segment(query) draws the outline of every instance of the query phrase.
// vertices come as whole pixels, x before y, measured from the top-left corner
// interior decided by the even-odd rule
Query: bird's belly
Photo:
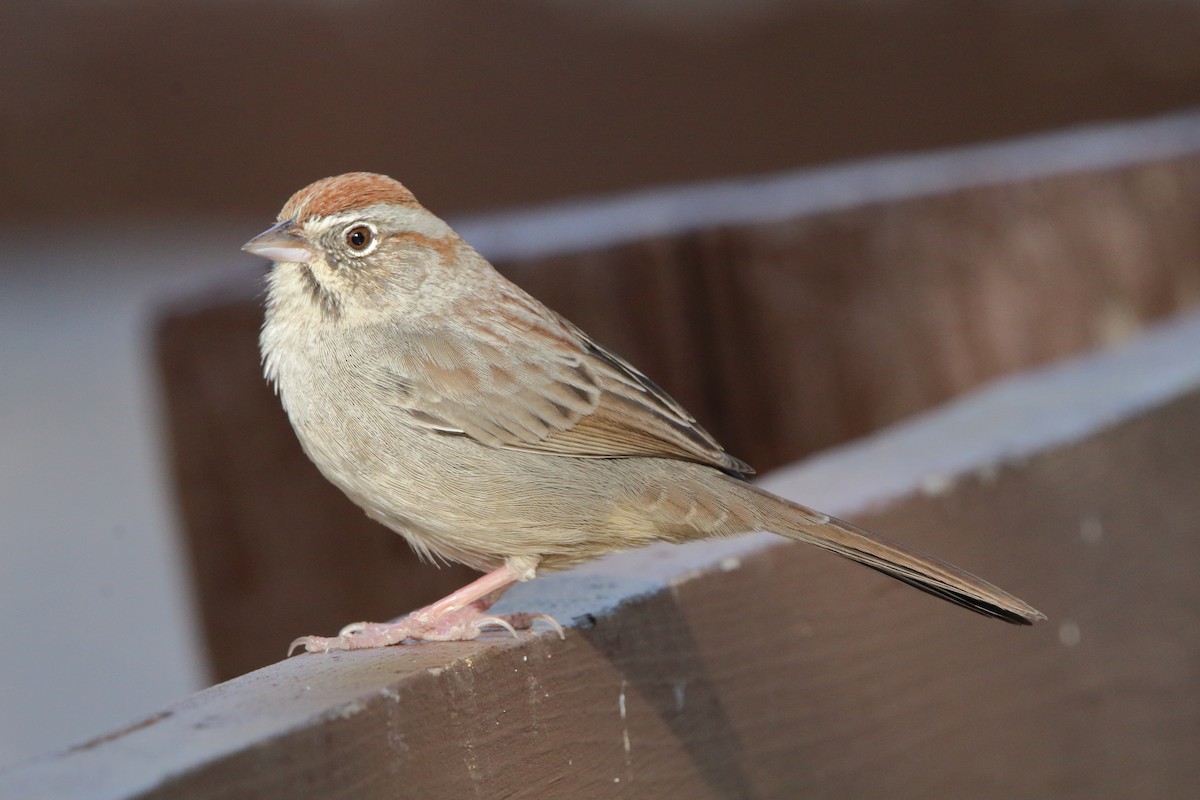
[[[509,558],[538,558],[551,567],[565,567],[618,548],[604,530],[615,515],[615,497],[606,490],[596,461],[494,449],[463,436],[438,433],[404,422],[399,413],[376,407],[357,407],[354,412],[327,413],[317,404],[289,414],[304,450],[324,475],[373,518],[407,537],[418,552],[465,563],[481,570],[493,569]]]

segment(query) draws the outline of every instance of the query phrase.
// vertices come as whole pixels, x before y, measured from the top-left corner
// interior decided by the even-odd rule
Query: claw
[[[494,616],[487,616],[475,620],[473,624],[477,630],[481,630],[484,626],[493,625],[501,627],[510,632],[514,638],[519,638],[516,630],[510,622],[500,617]]]
[[[549,615],[545,614],[537,614],[530,618],[532,628],[532,622],[540,620],[545,622],[559,635],[560,639],[565,639],[565,632],[561,624],[555,619]]]
[[[302,648],[304,652],[313,653],[317,652],[328,653],[332,650],[351,650],[351,645],[347,637],[339,635],[338,637],[327,638],[314,636],[305,636],[297,638],[289,645],[287,657],[290,657],[297,648]]]
[[[562,638],[566,636],[561,625],[549,615],[520,613],[501,616],[482,616],[475,607],[445,610],[435,613],[429,609],[423,609],[403,619],[388,623],[357,622],[344,626],[336,637],[305,636],[296,639],[288,646],[288,658],[298,649],[311,653],[377,648],[397,644],[406,640],[419,641],[464,641],[474,639],[486,628],[502,628],[519,640],[518,630],[529,630],[536,621],[543,621]]]
[[[290,658],[297,647],[301,647],[306,651],[308,651],[308,639],[311,637],[303,636],[292,641],[288,648],[286,657]]]
[[[553,631],[559,635],[560,639],[565,639],[565,632],[562,626],[552,616],[545,614],[533,614],[521,612],[507,615],[507,619],[519,629],[526,630],[532,630],[534,623],[538,621],[544,621]]]

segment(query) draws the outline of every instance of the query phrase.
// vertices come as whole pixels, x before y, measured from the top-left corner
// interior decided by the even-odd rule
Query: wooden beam
[[[1200,111],[1193,108],[1155,117],[1117,123],[1097,123],[939,150],[884,155],[762,175],[666,186],[451,219],[456,231],[496,263],[528,261],[720,228],[759,226],[873,206],[994,187],[1015,186],[1075,174],[1111,174],[1117,171],[1189,157],[1200,151]]]
[[[504,600],[509,607],[550,611],[570,627],[566,641],[546,635],[291,658],[197,694],[123,730],[0,774],[0,797],[24,798],[459,797],[842,797],[1187,796],[1200,778],[1200,699],[1193,690],[1200,665],[1200,497],[1200,360],[1200,316],[1175,322],[1124,348],[1020,376],[772,477],[773,488],[888,531],[969,567],[987,565],[987,576],[1040,606],[1051,620],[1032,629],[1008,627],[961,611],[827,555],[764,536],[632,552],[520,587]]]

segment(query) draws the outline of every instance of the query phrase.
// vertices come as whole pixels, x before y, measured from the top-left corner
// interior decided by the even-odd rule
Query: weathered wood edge
[[[669,186],[503,212],[453,218],[449,221],[467,241],[492,261],[536,259],[567,252],[592,250],[628,242],[716,227],[768,223],[870,204],[952,192],[963,188],[1023,182],[1055,175],[1089,171],[1104,171],[1178,157],[1200,150],[1200,110],[1189,110],[1133,122],[1101,123],[924,153],[904,153],[754,177]]]
[[[771,473],[760,482],[769,489],[838,513],[863,510],[917,491],[937,493],[947,490],[957,476],[989,471],[1004,463],[1019,461],[1087,436],[1181,395],[1200,384],[1200,360],[1194,356],[1200,343],[1200,313],[1190,312],[1153,327],[1121,346],[1015,374],[898,424]]]
[[[668,186],[504,211],[450,217],[448,221],[470,244],[493,262],[533,260],[566,253],[589,251],[654,237],[667,237],[706,228],[770,223],[871,204],[948,193],[967,188],[1014,183],[1086,171],[1108,171],[1185,156],[1200,151],[1200,110],[1192,109],[1145,120],[1089,125],[925,153],[903,153],[755,177]],[[243,272],[217,284],[180,286],[178,308],[182,310],[196,306],[196,291],[204,287],[203,302],[242,299],[261,290],[261,272]]]
[[[764,481],[773,489],[844,516],[912,492],[944,490],[959,475],[988,470],[1086,436],[1163,403],[1200,384],[1200,315],[1191,314],[1159,327],[1117,351],[1096,354],[1005,380],[901,425],[773,474]],[[353,717],[374,702],[396,697],[400,687],[431,679],[447,669],[470,669],[475,660],[528,643],[500,637],[469,643],[433,645],[354,654],[292,658],[190,696],[156,714],[61,753],[44,756],[0,774],[0,798],[127,798],[152,790],[175,777],[252,747],[269,747],[273,740],[333,718]],[[682,547],[655,547],[606,559],[568,574],[550,576],[515,589],[506,605],[550,612],[570,628],[609,616],[624,603],[712,573],[737,569],[742,558],[779,541],[764,534]]]

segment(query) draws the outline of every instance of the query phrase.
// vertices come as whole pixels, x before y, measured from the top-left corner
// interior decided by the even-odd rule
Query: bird
[[[269,271],[260,348],[265,379],[273,386],[305,453],[326,478],[374,519],[403,536],[422,559],[463,563],[486,574],[443,599],[389,623],[352,622],[333,637],[302,636],[288,649],[312,652],[372,648],[404,643],[474,639],[487,629],[529,628],[540,618],[563,634],[556,621],[541,614],[492,615],[490,608],[505,590],[542,572],[563,570],[607,554],[660,542],[680,543],[764,530],[838,554],[952,603],[1011,624],[1032,624],[1046,615],[998,587],[922,552],[766,491],[748,480],[753,468],[726,451],[689,412],[642,372],[501,275],[486,259],[396,180],[381,174],[356,172],[316,180],[287,199],[274,225],[245,244],[243,250],[274,262]]]

